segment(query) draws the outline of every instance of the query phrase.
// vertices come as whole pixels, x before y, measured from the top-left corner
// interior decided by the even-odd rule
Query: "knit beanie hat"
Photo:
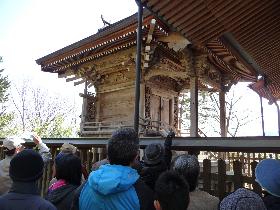
[[[255,170],[256,181],[260,184],[260,186],[266,190],[266,191],[272,195],[279,197],[280,197],[280,162],[279,160],[271,159],[266,159],[259,162]]]
[[[229,195],[222,200],[219,207],[219,210],[266,210],[265,204],[264,203],[259,195],[258,195],[254,192],[244,188],[239,188],[239,189]]]
[[[154,165],[160,163],[163,159],[164,154],[164,150],[163,145],[154,143],[155,144],[151,144],[146,147],[144,153],[144,162],[147,164]]]
[[[11,178],[13,181],[24,182],[30,182],[35,181],[41,177],[43,173],[44,163],[42,158],[41,155],[34,151],[30,149],[25,149],[19,153],[11,160],[10,165],[9,174]]]
[[[190,191],[191,192],[195,190],[198,184],[198,179],[200,171],[200,167],[198,159],[195,155],[184,154],[178,156],[173,159],[171,165],[171,169],[176,171],[183,175],[188,182],[189,183]]]

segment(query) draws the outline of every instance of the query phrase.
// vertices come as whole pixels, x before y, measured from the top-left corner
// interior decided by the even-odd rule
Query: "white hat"
[[[78,148],[73,145],[68,143],[64,143],[61,148],[61,152],[68,153],[70,153],[75,154],[77,150],[77,149]]]
[[[7,148],[9,150],[15,149],[16,148],[20,146],[21,146],[22,143],[25,143],[25,141],[21,138],[15,136],[13,137],[8,137],[5,139],[4,139],[3,143],[3,147]]]

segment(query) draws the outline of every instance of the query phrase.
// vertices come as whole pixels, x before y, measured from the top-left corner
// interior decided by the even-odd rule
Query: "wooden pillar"
[[[85,122],[86,122],[87,109],[88,105],[87,90],[87,81],[85,84],[84,93],[82,97],[83,97],[82,111],[81,116],[80,131],[81,132],[83,131],[83,127]]]
[[[264,120],[263,107],[263,103],[262,96],[258,96],[260,97],[261,111],[261,115],[262,129],[263,136],[265,136],[264,124]]]
[[[191,77],[190,78],[190,136],[193,137],[197,137],[198,135],[198,78],[195,76]]]
[[[184,101],[185,95],[183,92],[182,97],[182,98],[180,102],[179,117],[178,124],[178,128],[181,132],[182,128],[182,124],[183,112],[183,106],[182,105]]]
[[[275,103],[277,109],[278,121],[278,136],[280,136],[280,111],[279,106],[276,100]]]
[[[220,127],[221,137],[225,137],[227,136],[226,125],[226,114],[225,97],[225,91],[221,90],[219,93],[219,97],[220,109]]]

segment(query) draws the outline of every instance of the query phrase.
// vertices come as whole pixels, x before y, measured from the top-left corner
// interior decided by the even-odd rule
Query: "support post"
[[[198,78],[195,76],[191,77],[190,78],[190,121],[190,137],[198,137]]]
[[[222,88],[219,93],[219,97],[220,109],[220,127],[221,137],[225,137],[227,136],[226,125],[226,114],[225,97],[225,92]]]
[[[85,83],[84,93],[83,100],[82,108],[81,119],[80,128],[80,132],[82,133],[85,121],[86,121],[87,109],[88,105],[87,90],[87,80]]]
[[[276,100],[275,103],[275,104],[277,108],[278,120],[278,136],[280,136],[280,113],[279,106]]]
[[[261,114],[262,128],[263,136],[265,136],[264,123],[263,107],[263,101],[261,95],[260,97],[261,110]]]
[[[178,124],[178,128],[181,133],[182,127],[182,122],[183,112],[183,108],[182,104],[183,104],[185,98],[185,94],[183,92],[182,97],[182,98],[180,102],[179,117]]]
[[[134,128],[137,133],[138,133],[139,129],[139,111],[140,93],[140,89],[141,71],[141,53],[142,35],[142,17],[143,9],[141,0],[137,2],[138,4],[138,20],[137,39],[137,46],[136,65],[136,69],[135,88],[135,103],[134,122]]]
[[[190,80],[190,137],[198,137],[198,78],[196,73],[196,69],[195,62],[196,64],[195,57],[195,51],[192,45],[188,45],[188,50],[190,58],[190,75],[191,73]]]

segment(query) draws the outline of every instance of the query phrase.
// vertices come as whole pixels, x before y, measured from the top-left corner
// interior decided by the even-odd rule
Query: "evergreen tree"
[[[9,128],[11,127],[9,126],[13,120],[13,113],[8,113],[7,108],[7,101],[9,100],[9,96],[8,91],[10,87],[10,83],[7,76],[3,76],[2,72],[3,74],[4,69],[1,69],[0,72],[0,137],[5,137],[14,133],[14,130]],[[2,57],[0,55],[0,63],[4,62],[3,61]]]

